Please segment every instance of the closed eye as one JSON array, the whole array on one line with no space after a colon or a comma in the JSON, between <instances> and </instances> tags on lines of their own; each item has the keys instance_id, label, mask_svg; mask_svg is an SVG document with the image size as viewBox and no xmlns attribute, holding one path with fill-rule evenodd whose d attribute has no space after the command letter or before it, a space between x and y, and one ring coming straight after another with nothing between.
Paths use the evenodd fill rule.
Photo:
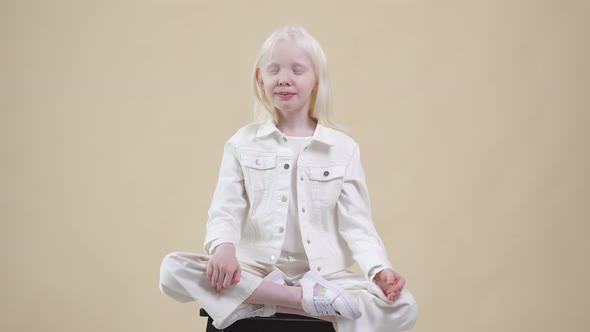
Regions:
<instances>
[{"instance_id":1,"label":"closed eye","mask_svg":"<svg viewBox=\"0 0 590 332\"><path fill-rule=\"evenodd\" d=\"M304 67L298 66L293 68L293 72L296 74L302 74L306 72L306 68Z\"/></svg>"},{"instance_id":2,"label":"closed eye","mask_svg":"<svg viewBox=\"0 0 590 332\"><path fill-rule=\"evenodd\" d=\"M266 72L271 74L275 74L278 73L279 69L278 66L274 65L273 65L266 67Z\"/></svg>"}]
</instances>

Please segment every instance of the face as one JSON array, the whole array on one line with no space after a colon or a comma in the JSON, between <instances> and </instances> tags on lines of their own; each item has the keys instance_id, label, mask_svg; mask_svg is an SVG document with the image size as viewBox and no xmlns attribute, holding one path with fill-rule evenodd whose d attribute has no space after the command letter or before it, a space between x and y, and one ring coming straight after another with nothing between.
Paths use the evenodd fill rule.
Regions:
<instances>
[{"instance_id":1,"label":"face","mask_svg":"<svg viewBox=\"0 0 590 332\"><path fill-rule=\"evenodd\" d=\"M258 74L258 79L271 105L284 114L298 112L308 113L312 92L317 88L317 82L312 63L310 58L306 52L297 47L295 41L285 40L281 40L276 43L269 58L265 63L261 63Z\"/></svg>"}]
</instances>

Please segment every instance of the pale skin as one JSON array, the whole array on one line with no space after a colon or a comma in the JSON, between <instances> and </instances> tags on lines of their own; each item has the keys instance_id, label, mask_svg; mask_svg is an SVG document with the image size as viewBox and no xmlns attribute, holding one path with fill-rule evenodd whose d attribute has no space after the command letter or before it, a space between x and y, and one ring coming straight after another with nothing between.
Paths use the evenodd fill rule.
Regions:
<instances>
[{"instance_id":1,"label":"pale skin","mask_svg":"<svg viewBox=\"0 0 590 332\"><path fill-rule=\"evenodd\" d=\"M313 70L313 65L309 56L291 41L285 40L277 42L267 62L261 65L256 72L257 81L271 104L277 111L278 117L277 128L288 136L311 136L315 129L316 121L309 117L309 108L312 92L316 91L318 87L317 79ZM210 258L206 272L212 288L219 292L240 282L241 269L235 253L235 246L231 243L222 243L216 247ZM277 306L277 312L296 314L308 316L302 309L301 287L281 285L263 279L261 284L245 302L257 304L273 304ZM398 273L388 268L377 273L373 280L381 289L387 298L391 301L398 299L405 284L405 278ZM334 317L320 317L326 320L333 321Z\"/></svg>"}]
</instances>

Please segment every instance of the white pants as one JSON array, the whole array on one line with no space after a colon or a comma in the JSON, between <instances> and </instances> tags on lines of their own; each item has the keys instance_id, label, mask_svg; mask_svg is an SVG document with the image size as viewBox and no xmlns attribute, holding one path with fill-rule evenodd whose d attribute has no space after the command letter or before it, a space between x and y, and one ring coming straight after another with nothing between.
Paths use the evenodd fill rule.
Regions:
<instances>
[{"instance_id":1,"label":"white pants","mask_svg":"<svg viewBox=\"0 0 590 332\"><path fill-rule=\"evenodd\" d=\"M160 289L165 294L179 302L197 301L213 319L213 325L217 327L250 296L259 285L265 276L277 268L285 274L287 284L293 284L310 268L305 255L295 256L285 253L280 257L275 265L254 261L240 262L242 272L240 282L218 293L211 286L206 276L206 272L209 256L182 252L176 252L167 255L162 262L160 274ZM417 305L412 295L404 289L396 301L389 301L378 286L365 278L362 274L345 270L322 276L327 280L343 287L355 298L363 317L353 320L337 317L334 327L337 332L379 332L406 331L414 327L417 317Z\"/></svg>"}]
</instances>

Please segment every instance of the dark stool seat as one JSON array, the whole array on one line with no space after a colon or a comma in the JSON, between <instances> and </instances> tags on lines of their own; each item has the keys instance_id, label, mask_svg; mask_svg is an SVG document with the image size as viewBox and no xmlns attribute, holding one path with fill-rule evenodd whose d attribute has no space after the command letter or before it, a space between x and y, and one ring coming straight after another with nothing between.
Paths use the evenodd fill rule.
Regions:
<instances>
[{"instance_id":1,"label":"dark stool seat","mask_svg":"<svg viewBox=\"0 0 590 332\"><path fill-rule=\"evenodd\" d=\"M298 315L284 314L278 313L270 317L254 317L236 321L234 324L222 330L216 329L212 324L212 319L202 307L200 311L200 317L208 317L206 332L216 332L220 331L231 332L246 332L250 331L255 332L299 332L303 331L310 332L335 332L331 322L322 320Z\"/></svg>"}]
</instances>

